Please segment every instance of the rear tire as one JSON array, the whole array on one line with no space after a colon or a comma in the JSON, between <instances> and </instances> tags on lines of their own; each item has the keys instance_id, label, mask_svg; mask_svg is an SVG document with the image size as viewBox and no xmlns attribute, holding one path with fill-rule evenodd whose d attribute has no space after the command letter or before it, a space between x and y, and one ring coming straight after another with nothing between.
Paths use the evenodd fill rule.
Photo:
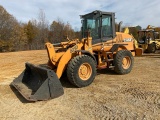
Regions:
<instances>
[{"instance_id":1,"label":"rear tire","mask_svg":"<svg viewBox=\"0 0 160 120\"><path fill-rule=\"evenodd\" d=\"M134 60L131 52L127 50L121 50L117 52L114 58L114 67L115 65L114 71L119 74L127 74L131 72L129 71L131 71L133 66L133 62Z\"/></svg>"},{"instance_id":2,"label":"rear tire","mask_svg":"<svg viewBox=\"0 0 160 120\"><path fill-rule=\"evenodd\" d=\"M150 53L155 53L156 51L156 44L154 43L152 43L148 45L147 52Z\"/></svg>"},{"instance_id":3,"label":"rear tire","mask_svg":"<svg viewBox=\"0 0 160 120\"><path fill-rule=\"evenodd\" d=\"M67 76L69 81L74 85L78 87L83 87L87 86L91 84L95 78L96 74L96 65L94 60L90 56L84 55L80 55L82 56L77 56L72 59L69 63L67 67Z\"/></svg>"}]
</instances>

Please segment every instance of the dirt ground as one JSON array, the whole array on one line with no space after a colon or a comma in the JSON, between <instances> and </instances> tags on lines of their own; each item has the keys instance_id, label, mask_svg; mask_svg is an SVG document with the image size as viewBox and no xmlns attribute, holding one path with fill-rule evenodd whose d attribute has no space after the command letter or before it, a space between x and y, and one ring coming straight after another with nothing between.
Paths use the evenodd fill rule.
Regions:
<instances>
[{"instance_id":1,"label":"dirt ground","mask_svg":"<svg viewBox=\"0 0 160 120\"><path fill-rule=\"evenodd\" d=\"M21 73L24 68L24 63L29 62L35 64L45 64L48 59L47 54L45 50L38 51L28 51L18 52L4 53L0 53L0 116L0 120L8 120L12 119L21 120L27 120L31 119L40 120L53 120L51 119L60 120L65 120L69 119L78 120L97 120L101 119L108 120L160 120L160 53L154 54L149 54L142 57L134 57L135 63L132 72L126 75L116 75L113 71L109 70L99 70L95 80L90 86L83 88L76 88L69 83L65 77L62 81L62 84L64 88L64 95L58 98L46 101L32 102L28 102L14 89L9 86L12 81L16 77Z\"/></svg>"}]
</instances>

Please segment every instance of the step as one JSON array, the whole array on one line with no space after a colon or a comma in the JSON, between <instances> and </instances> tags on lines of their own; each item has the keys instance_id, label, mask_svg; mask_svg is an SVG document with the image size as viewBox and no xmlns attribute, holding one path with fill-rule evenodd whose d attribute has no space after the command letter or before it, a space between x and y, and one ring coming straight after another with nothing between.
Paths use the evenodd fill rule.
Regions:
<instances>
[{"instance_id":1,"label":"step","mask_svg":"<svg viewBox=\"0 0 160 120\"><path fill-rule=\"evenodd\" d=\"M106 59L104 59L103 58L103 62L107 62L110 62L114 60L112 59L107 59L108 60L106 61Z\"/></svg>"},{"instance_id":2,"label":"step","mask_svg":"<svg viewBox=\"0 0 160 120\"><path fill-rule=\"evenodd\" d=\"M107 54L112 54L114 53L109 51L107 52L105 53Z\"/></svg>"},{"instance_id":3,"label":"step","mask_svg":"<svg viewBox=\"0 0 160 120\"><path fill-rule=\"evenodd\" d=\"M110 69L116 67L114 66L109 66Z\"/></svg>"},{"instance_id":4,"label":"step","mask_svg":"<svg viewBox=\"0 0 160 120\"><path fill-rule=\"evenodd\" d=\"M107 60L108 62L113 61L113 59L109 59Z\"/></svg>"},{"instance_id":5,"label":"step","mask_svg":"<svg viewBox=\"0 0 160 120\"><path fill-rule=\"evenodd\" d=\"M106 69L108 67L104 66L98 66L97 69Z\"/></svg>"}]
</instances>

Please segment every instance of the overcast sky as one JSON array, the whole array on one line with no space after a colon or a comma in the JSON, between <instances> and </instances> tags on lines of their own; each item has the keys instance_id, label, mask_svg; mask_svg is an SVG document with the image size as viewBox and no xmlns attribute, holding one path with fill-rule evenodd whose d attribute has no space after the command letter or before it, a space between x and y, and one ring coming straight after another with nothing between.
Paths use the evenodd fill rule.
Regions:
<instances>
[{"instance_id":1,"label":"overcast sky","mask_svg":"<svg viewBox=\"0 0 160 120\"><path fill-rule=\"evenodd\" d=\"M116 14L116 22L118 22L123 21L123 25L127 25L134 26L139 25L143 27L143 28L147 27L148 23L154 26L160 26L160 0L0 0L0 5L1 5L11 14L19 21L23 22L27 22L32 19L37 19L38 17L39 9L41 9L45 12L46 18L49 22L50 23L58 18L62 18L64 22L68 22L72 25L73 29L77 28L80 29L81 25L81 21L79 15L82 15L95 10L100 10L110 12L115 12Z\"/></svg>"}]
</instances>

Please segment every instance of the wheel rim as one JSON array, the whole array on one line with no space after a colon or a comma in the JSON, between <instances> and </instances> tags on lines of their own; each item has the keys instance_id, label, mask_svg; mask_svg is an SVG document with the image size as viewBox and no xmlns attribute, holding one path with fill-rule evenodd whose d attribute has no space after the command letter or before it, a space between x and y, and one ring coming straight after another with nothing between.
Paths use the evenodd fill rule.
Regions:
<instances>
[{"instance_id":1,"label":"wheel rim","mask_svg":"<svg viewBox=\"0 0 160 120\"><path fill-rule=\"evenodd\" d=\"M126 56L125 56L122 61L122 65L124 69L128 69L129 68L131 64L131 60L130 57Z\"/></svg>"},{"instance_id":2,"label":"wheel rim","mask_svg":"<svg viewBox=\"0 0 160 120\"><path fill-rule=\"evenodd\" d=\"M78 71L78 72L80 79L84 80L84 81L89 79L92 73L92 66L91 68L90 64L86 63L83 63L80 67Z\"/></svg>"}]
</instances>

